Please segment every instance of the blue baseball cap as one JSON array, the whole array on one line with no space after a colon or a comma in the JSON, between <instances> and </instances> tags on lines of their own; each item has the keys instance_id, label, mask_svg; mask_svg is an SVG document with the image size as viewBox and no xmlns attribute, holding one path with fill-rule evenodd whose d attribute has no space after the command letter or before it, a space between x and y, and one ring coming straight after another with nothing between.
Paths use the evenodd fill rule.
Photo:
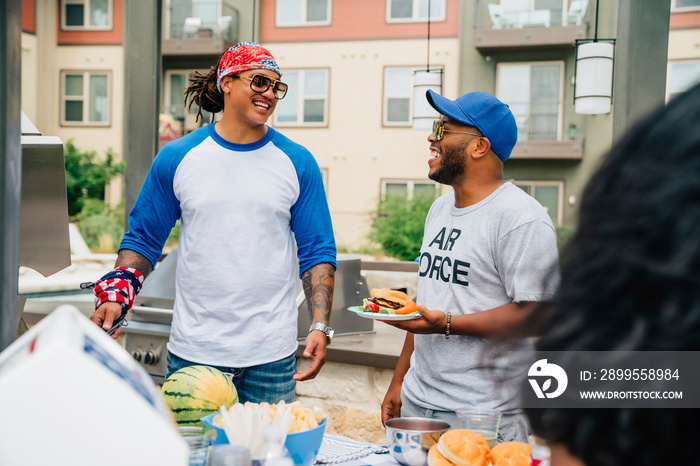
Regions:
<instances>
[{"instance_id":1,"label":"blue baseball cap","mask_svg":"<svg viewBox=\"0 0 700 466\"><path fill-rule=\"evenodd\" d=\"M508 106L489 93L477 91L468 93L453 101L440 95L432 90L427 90L425 96L432 107L442 114L460 123L477 128L490 142L493 150L503 162L508 159L517 141L517 125L514 117Z\"/></svg>"}]
</instances>

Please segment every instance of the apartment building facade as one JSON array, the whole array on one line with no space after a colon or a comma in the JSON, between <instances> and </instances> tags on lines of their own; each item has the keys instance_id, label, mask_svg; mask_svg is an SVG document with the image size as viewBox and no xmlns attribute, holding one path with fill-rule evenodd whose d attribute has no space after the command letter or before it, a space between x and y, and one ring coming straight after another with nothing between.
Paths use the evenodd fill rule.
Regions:
<instances>
[{"instance_id":1,"label":"apartment building facade","mask_svg":"<svg viewBox=\"0 0 700 466\"><path fill-rule=\"evenodd\" d=\"M681 92L700 80L700 0L672 0L672 6L670 24L666 99L668 99Z\"/></svg>"},{"instance_id":2,"label":"apartment building facade","mask_svg":"<svg viewBox=\"0 0 700 466\"><path fill-rule=\"evenodd\" d=\"M413 76L410 71L426 67L426 61L444 69L442 94L452 98L471 91L487 91L509 104L520 127L518 142L510 160L505 163L505 176L544 204L556 225L572 223L578 194L600 154L611 144L611 115L582 116L574 113L572 82L575 58L574 40L588 38L591 32L591 11L587 1L561 0L540 1L522 0L397 0L365 1L321 0L296 2L281 0L262 8L261 40L279 55L283 68L304 74L308 70L325 75L327 115L322 122L280 121L288 102L280 102L274 124L312 150L326 173L328 194L340 244L351 248L361 244L368 230L369 213L386 193L399 193L410 197L417 188L443 192L448 188L434 185L427 177L427 132L411 129L410 94ZM387 122L387 109L398 91L396 79L401 68L404 72L403 88L409 103L404 120ZM616 3L601 11L602 32L613 35ZM323 20L298 21L310 5L324 5ZM415 14L423 9L425 13L429 3L435 14L430 17L430 41L426 35L429 17ZM284 18L296 13L297 23ZM290 12L292 3L302 10ZM588 131L597 135L587 141Z\"/></svg>"},{"instance_id":3,"label":"apartment building facade","mask_svg":"<svg viewBox=\"0 0 700 466\"><path fill-rule=\"evenodd\" d=\"M580 115L574 111L574 78L576 54L575 41L593 38L595 2L571 0L534 1L516 0L478 0L474 9L465 11L464 23L473 26L473 33L466 38L464 46L465 60L472 65L463 67L462 88L491 92L509 105L514 113L519 127L518 141L511 157L505 164L504 176L535 197L547 210L556 226L573 224L581 190L600 156L610 145L612 138L612 114ZM599 11L598 26L601 37L615 37L616 1L610 1Z\"/></svg>"},{"instance_id":4,"label":"apartment building facade","mask_svg":"<svg viewBox=\"0 0 700 466\"><path fill-rule=\"evenodd\" d=\"M102 2L79 2L48 0L22 0L22 72L21 95L22 109L42 134L58 136L64 143L71 140L82 150L93 150L101 154L110 149L117 154L121 154L124 89L123 22L123 0L106 0ZM121 196L121 189L108 189L107 197L116 204Z\"/></svg>"},{"instance_id":5,"label":"apartment building facade","mask_svg":"<svg viewBox=\"0 0 700 466\"><path fill-rule=\"evenodd\" d=\"M340 0L297 2L279 0L275 2L263 2L260 39L276 56L284 73L283 79L299 90L280 101L272 123L275 128L309 148L318 160L324 175L337 241L340 247L353 250L366 244L372 212L380 199L390 193L411 197L420 192L440 193L441 187L427 178L429 153L427 138L429 131L412 129L413 82L414 72L428 68L442 70L442 90L447 95L456 96L459 91L459 0L431 0L430 39L428 44L428 14L426 1ZM312 5L320 10L312 19L308 14Z\"/></svg>"},{"instance_id":6,"label":"apartment building facade","mask_svg":"<svg viewBox=\"0 0 700 466\"><path fill-rule=\"evenodd\" d=\"M339 246L351 251L366 246L372 212L387 193L411 197L420 192L442 193L448 189L427 179L428 132L411 128L414 72L428 67L442 69L442 93L451 98L476 90L491 92L510 105L520 126L519 138L511 159L505 164L505 176L544 204L556 225L572 224L583 185L612 140L612 114L577 115L573 106L575 55L574 40L592 38L596 1L583 0L162 0L160 101L162 116L176 124L162 135L163 142L196 128L195 109L185 110L181 93L194 69L205 72L232 43L255 39L273 51L292 90L280 103L270 125L312 150L322 170ZM80 149L122 154L125 86L124 24L126 0L22 0L22 108L42 133L73 140ZM683 90L700 77L700 0L671 0L667 97ZM618 1L602 2L597 24L600 37L615 37ZM107 197L115 205L123 197L121 182L115 182Z\"/></svg>"},{"instance_id":7,"label":"apartment building facade","mask_svg":"<svg viewBox=\"0 0 700 466\"><path fill-rule=\"evenodd\" d=\"M483 90L494 94L510 105L519 124L518 142L511 158L505 165L505 176L535 197L545 206L556 225L574 224L581 191L601 157L609 148L613 138L612 129L613 105L611 114L579 115L574 112L576 53L574 41L617 37L617 14L620 0L601 2L582 0L476 0L476 8L463 10L463 25L473 25L474 36L466 35L462 44L465 64L461 70L461 90ZM700 48L700 0L671 0L671 14L668 53L667 99L700 81L700 64L697 59ZM627 46L618 42L616 47Z\"/></svg>"}]
</instances>

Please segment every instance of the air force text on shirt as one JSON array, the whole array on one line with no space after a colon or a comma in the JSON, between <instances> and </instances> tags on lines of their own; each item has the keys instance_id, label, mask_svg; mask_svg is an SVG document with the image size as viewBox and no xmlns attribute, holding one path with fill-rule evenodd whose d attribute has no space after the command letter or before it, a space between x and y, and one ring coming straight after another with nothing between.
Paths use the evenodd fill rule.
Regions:
<instances>
[{"instance_id":1,"label":"air force text on shirt","mask_svg":"<svg viewBox=\"0 0 700 466\"><path fill-rule=\"evenodd\" d=\"M449 257L449 252L452 251L456 241L461 235L461 230L457 229L452 229L448 232L444 226L435 237L428 245L428 250L436 246L441 251L445 251L445 253L432 253L425 251L420 255L419 264L419 276L442 281L448 283L452 283L465 286L469 285L467 278L470 263Z\"/></svg>"}]
</instances>

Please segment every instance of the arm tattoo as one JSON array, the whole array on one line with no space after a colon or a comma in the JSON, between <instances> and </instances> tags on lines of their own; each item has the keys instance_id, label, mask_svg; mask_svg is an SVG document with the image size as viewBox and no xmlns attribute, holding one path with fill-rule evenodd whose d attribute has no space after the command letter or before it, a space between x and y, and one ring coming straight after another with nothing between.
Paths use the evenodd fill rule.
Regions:
<instances>
[{"instance_id":1,"label":"arm tattoo","mask_svg":"<svg viewBox=\"0 0 700 466\"><path fill-rule=\"evenodd\" d=\"M128 249L123 249L119 251L115 266L116 267L124 266L133 268L142 273L145 279L152 270L152 264L146 257L139 253Z\"/></svg>"},{"instance_id":2,"label":"arm tattoo","mask_svg":"<svg viewBox=\"0 0 700 466\"><path fill-rule=\"evenodd\" d=\"M314 266L303 273L301 279L307 303L309 315L311 323L315 323L319 322L328 325L331 311L333 295L335 268L330 264L326 263L322 263Z\"/></svg>"}]
</instances>

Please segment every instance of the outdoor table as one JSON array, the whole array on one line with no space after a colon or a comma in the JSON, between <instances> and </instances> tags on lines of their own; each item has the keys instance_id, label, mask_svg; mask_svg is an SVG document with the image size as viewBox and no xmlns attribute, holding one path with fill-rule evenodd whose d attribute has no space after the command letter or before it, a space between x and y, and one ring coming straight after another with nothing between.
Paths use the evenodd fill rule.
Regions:
<instances>
[{"instance_id":1,"label":"outdoor table","mask_svg":"<svg viewBox=\"0 0 700 466\"><path fill-rule=\"evenodd\" d=\"M390 453L380 454L375 453L366 457L342 463L339 463L343 466L401 466L393 457Z\"/></svg>"},{"instance_id":2,"label":"outdoor table","mask_svg":"<svg viewBox=\"0 0 700 466\"><path fill-rule=\"evenodd\" d=\"M367 442L354 440L344 436L339 435L325 434L316 459L316 464L323 465L330 465L339 464L352 466L375 465L398 465L389 452L387 446Z\"/></svg>"}]
</instances>

